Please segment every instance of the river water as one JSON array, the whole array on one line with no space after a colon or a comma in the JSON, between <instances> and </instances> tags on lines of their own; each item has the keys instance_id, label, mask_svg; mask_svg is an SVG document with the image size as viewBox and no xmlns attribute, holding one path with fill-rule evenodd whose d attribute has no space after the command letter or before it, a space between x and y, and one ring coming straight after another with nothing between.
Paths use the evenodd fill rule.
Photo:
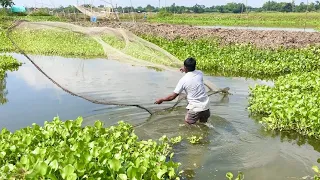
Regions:
<instances>
[{"instance_id":1,"label":"river water","mask_svg":"<svg viewBox=\"0 0 320 180\"><path fill-rule=\"evenodd\" d=\"M304 138L294 133L289 134L264 131L263 127L255 120L250 118L247 110L248 102L249 87L258 84L272 84L271 82L247 80L243 78L204 77L220 88L229 87L232 94L226 97L219 95L211 95L211 116L208 124L192 127L182 126L185 113L185 102L174 110L157 113L151 116L144 110L134 107L122 107L111 105L102 105L94 104L78 97L73 96L61 90L36 69L24 56L17 54L11 54L18 60L25 63L17 72L9 72L6 81L7 98L8 102L0 107L0 128L6 128L12 131L36 123L42 125L44 121L49 121L57 115L63 120L74 119L80 116L84 117L84 125L92 125L96 119L104 122L106 126L115 124L121 119L134 125L136 134L142 139L157 139L164 135L171 137L180 135L185 138L195 135L201 135L203 139L201 144L192 145L186 139L174 147L175 155L175 160L181 162L186 173L187 179L225 179L225 174L230 171L234 173L241 171L245 174L245 179L273 180L288 179L309 179L313 174L311 167L317 164L317 160L320 156L320 150L319 141ZM99 59L85 60L59 57L31 56L49 75L65 86L80 94L97 100L102 99L106 102L114 102L140 104L154 111L170 106L174 103L165 103L159 106L153 104L154 100L171 92L183 74L164 71L157 71L143 67L137 67L111 60Z\"/></svg>"}]
</instances>

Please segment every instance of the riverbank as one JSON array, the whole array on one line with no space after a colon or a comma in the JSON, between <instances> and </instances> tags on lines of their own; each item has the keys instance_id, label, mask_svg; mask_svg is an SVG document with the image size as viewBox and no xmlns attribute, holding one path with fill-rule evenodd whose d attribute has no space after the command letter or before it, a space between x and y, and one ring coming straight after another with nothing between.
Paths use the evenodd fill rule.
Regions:
<instances>
[{"instance_id":1,"label":"riverbank","mask_svg":"<svg viewBox=\"0 0 320 180\"><path fill-rule=\"evenodd\" d=\"M108 23L110 22L104 22L96 24L76 22L72 22L75 24L80 24L86 26L99 26L101 27L106 26L116 28L124 28L136 34L150 35L153 36L163 37L169 40L173 40L177 38L181 38L193 40L193 39L206 38L216 38L220 40L221 44L252 44L258 47L265 48L290 47L297 48L307 47L308 45L320 44L320 32L300 32L278 31L274 30L270 31L258 31L254 30L234 29L212 28L209 29L196 27L188 25L178 25L154 23L146 23L116 22Z\"/></svg>"}]
</instances>

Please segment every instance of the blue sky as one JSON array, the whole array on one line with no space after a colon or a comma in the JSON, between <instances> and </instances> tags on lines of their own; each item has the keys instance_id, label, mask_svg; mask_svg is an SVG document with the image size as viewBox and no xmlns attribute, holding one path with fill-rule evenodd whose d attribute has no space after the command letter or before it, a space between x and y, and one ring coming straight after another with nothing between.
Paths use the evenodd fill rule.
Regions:
<instances>
[{"instance_id":1,"label":"blue sky","mask_svg":"<svg viewBox=\"0 0 320 180\"><path fill-rule=\"evenodd\" d=\"M104 4L103 0L14 0L15 4L18 5L23 5L28 7L35 6L39 7L44 6L57 7L61 5L65 6L69 5L73 5L77 4L78 1L80 5L81 4L94 2L92 3L96 5ZM168 6L174 3L177 5L192 6L196 4L199 4L208 6L225 4L229 2L239 2L246 3L246 0L160 0L161 4L161 6L165 6L165 4ZM145 6L148 4L150 4L154 6L158 6L159 4L159 0L131 0L134 7L141 6ZM247 0L248 5L252 6L253 7L257 7L262 6L262 4L269 0ZM130 6L130 0L112 0L113 4L117 4L119 6ZM296 5L297 3L303 2L307 3L307 0L295 0ZM290 2L293 0L276 0L274 1L283 2ZM315 2L315 0L309 0L309 4L311 2ZM106 0L104 1L110 2L110 0Z\"/></svg>"}]
</instances>

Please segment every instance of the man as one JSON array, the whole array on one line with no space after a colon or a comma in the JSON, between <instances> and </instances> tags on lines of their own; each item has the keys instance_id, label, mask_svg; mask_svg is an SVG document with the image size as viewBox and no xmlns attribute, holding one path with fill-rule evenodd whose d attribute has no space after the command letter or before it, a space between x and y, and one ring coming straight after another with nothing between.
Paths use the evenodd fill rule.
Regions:
<instances>
[{"instance_id":1,"label":"man","mask_svg":"<svg viewBox=\"0 0 320 180\"><path fill-rule=\"evenodd\" d=\"M157 99L155 104L160 104L165 101L171 101L175 99L182 91L185 91L187 96L188 104L186 108L188 110L185 118L185 122L189 124L195 124L198 120L203 123L207 122L208 118L210 117L209 102L209 98L206 92L205 87L203 80L203 73L196 69L196 60L193 58L187 58L184 62L184 66L179 70L186 73L179 81L173 93L164 98Z\"/></svg>"}]
</instances>

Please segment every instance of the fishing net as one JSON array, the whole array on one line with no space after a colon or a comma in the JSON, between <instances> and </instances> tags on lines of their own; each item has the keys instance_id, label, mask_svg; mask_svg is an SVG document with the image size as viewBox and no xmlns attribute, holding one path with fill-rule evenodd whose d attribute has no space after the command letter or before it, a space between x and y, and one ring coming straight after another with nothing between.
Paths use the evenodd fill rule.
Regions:
<instances>
[{"instance_id":1,"label":"fishing net","mask_svg":"<svg viewBox=\"0 0 320 180\"><path fill-rule=\"evenodd\" d=\"M159 106L153 104L154 100L171 92L182 75L177 68L182 67L182 61L156 45L145 40L122 28L96 27L84 27L62 22L32 22L20 21L8 29L7 35L18 50L33 63L35 67L56 85L68 93L98 104L122 106L134 106L144 110L151 114L173 108L185 99L185 94L180 95L176 102L172 102ZM20 35L24 32L33 38L42 38L36 41L41 48L45 50L45 54L58 54L65 49L71 48L74 49L74 55L78 55L95 54L100 48L106 58L83 59L75 58L63 58L56 56L42 56L30 55L36 53L37 49L28 49L33 42L28 42ZM62 35L54 39L49 39L50 43L46 43L45 35L53 31L57 33L61 32L68 33L69 36L60 41L73 41L61 45L59 39ZM218 93L228 94L228 88L223 89L219 89L208 81L204 81L207 87L210 95ZM86 45L77 40L77 35L86 38ZM41 33L40 37L36 35Z\"/></svg>"}]
</instances>

